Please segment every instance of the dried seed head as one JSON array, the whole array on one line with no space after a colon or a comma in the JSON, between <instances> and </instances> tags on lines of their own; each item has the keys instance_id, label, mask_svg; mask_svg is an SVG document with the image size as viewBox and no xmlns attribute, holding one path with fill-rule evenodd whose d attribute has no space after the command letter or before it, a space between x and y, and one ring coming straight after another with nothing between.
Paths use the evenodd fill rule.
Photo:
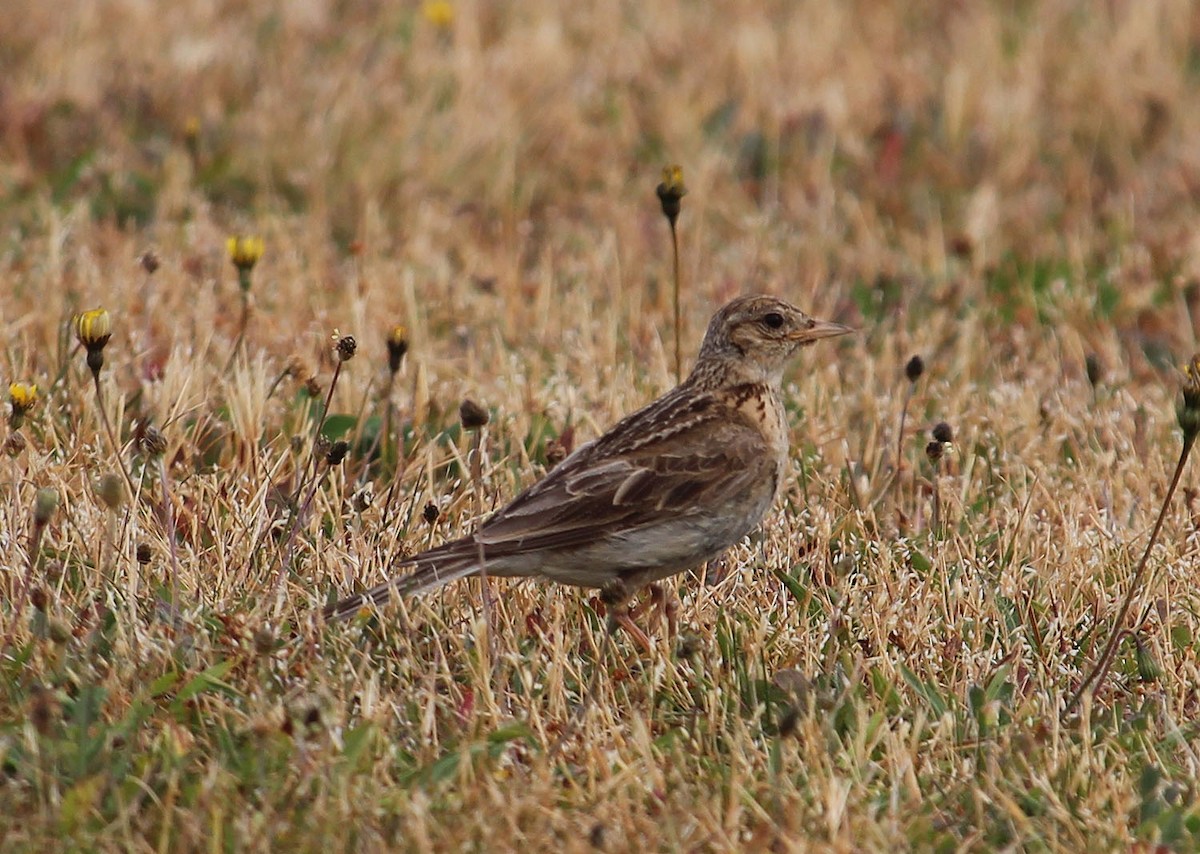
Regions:
<instances>
[{"instance_id":1,"label":"dried seed head","mask_svg":"<svg viewBox=\"0 0 1200 854\"><path fill-rule=\"evenodd\" d=\"M673 227L679 215L681 208L681 199L687 192L683 179L682 169L678 164L663 168L662 181L656 188L656 193L660 201L663 213Z\"/></svg>"},{"instance_id":2,"label":"dried seed head","mask_svg":"<svg viewBox=\"0 0 1200 854\"><path fill-rule=\"evenodd\" d=\"M30 698L29 721L40 735L48 735L59 717L60 705L52 690L36 683L30 690Z\"/></svg>"},{"instance_id":3,"label":"dried seed head","mask_svg":"<svg viewBox=\"0 0 1200 854\"><path fill-rule=\"evenodd\" d=\"M780 718L779 727L779 734L781 738L788 738L795 734L798 728L800 717L799 710L794 706L790 706Z\"/></svg>"},{"instance_id":4,"label":"dried seed head","mask_svg":"<svg viewBox=\"0 0 1200 854\"><path fill-rule=\"evenodd\" d=\"M357 342L353 336L347 335L337 338L335 349L336 355L341 362L346 362L353 358L357 349Z\"/></svg>"},{"instance_id":5,"label":"dried seed head","mask_svg":"<svg viewBox=\"0 0 1200 854\"><path fill-rule=\"evenodd\" d=\"M267 655L274 651L276 644L276 639L274 634L270 629L264 628L259 628L253 632L253 643L255 651L260 655Z\"/></svg>"},{"instance_id":6,"label":"dried seed head","mask_svg":"<svg viewBox=\"0 0 1200 854\"><path fill-rule=\"evenodd\" d=\"M926 453L929 460L935 463L940 460L944 452L944 443L937 441L930 441L926 447Z\"/></svg>"},{"instance_id":7,"label":"dried seed head","mask_svg":"<svg viewBox=\"0 0 1200 854\"><path fill-rule=\"evenodd\" d=\"M45 613L48 603L48 597L45 589L39 585L33 587L30 594L30 601L35 610Z\"/></svg>"},{"instance_id":8,"label":"dried seed head","mask_svg":"<svg viewBox=\"0 0 1200 854\"><path fill-rule=\"evenodd\" d=\"M154 250L148 250L139 257L139 262L144 271L149 275L153 275L160 267L160 261Z\"/></svg>"},{"instance_id":9,"label":"dried seed head","mask_svg":"<svg viewBox=\"0 0 1200 854\"><path fill-rule=\"evenodd\" d=\"M350 449L350 443L344 440L340 440L333 443L326 455L325 459L329 466L336 466L342 463Z\"/></svg>"},{"instance_id":10,"label":"dried seed head","mask_svg":"<svg viewBox=\"0 0 1200 854\"><path fill-rule=\"evenodd\" d=\"M374 497L373 492L373 485L368 481L354 493L351 500L351 506L356 513L363 513L371 506Z\"/></svg>"},{"instance_id":11,"label":"dried seed head","mask_svg":"<svg viewBox=\"0 0 1200 854\"><path fill-rule=\"evenodd\" d=\"M322 391L321 386L316 376L310 376L305 382L305 393L312 398L316 398L320 396Z\"/></svg>"},{"instance_id":12,"label":"dried seed head","mask_svg":"<svg viewBox=\"0 0 1200 854\"><path fill-rule=\"evenodd\" d=\"M152 548L147 542L140 542L136 548L136 558L139 564L146 565L152 560Z\"/></svg>"},{"instance_id":13,"label":"dried seed head","mask_svg":"<svg viewBox=\"0 0 1200 854\"><path fill-rule=\"evenodd\" d=\"M34 506L34 520L36 525L41 526L48 524L59 504L59 496L57 491L51 488L42 488L36 492Z\"/></svg>"},{"instance_id":14,"label":"dried seed head","mask_svg":"<svg viewBox=\"0 0 1200 854\"><path fill-rule=\"evenodd\" d=\"M915 383L923 374L925 370L925 364L923 358L919 355L913 355L906 364L905 369L905 375L910 383Z\"/></svg>"},{"instance_id":15,"label":"dried seed head","mask_svg":"<svg viewBox=\"0 0 1200 854\"><path fill-rule=\"evenodd\" d=\"M325 458L330 452L332 448L332 442L326 435L319 435L314 439L313 448L314 456L318 458Z\"/></svg>"},{"instance_id":16,"label":"dried seed head","mask_svg":"<svg viewBox=\"0 0 1200 854\"><path fill-rule=\"evenodd\" d=\"M12 457L18 456L27 446L27 442L23 434L15 430L6 437L3 447L4 453Z\"/></svg>"},{"instance_id":17,"label":"dried seed head","mask_svg":"<svg viewBox=\"0 0 1200 854\"><path fill-rule=\"evenodd\" d=\"M436 523L440 515L439 507L432 502L427 502L424 507L422 515L424 519L428 524L432 524Z\"/></svg>"},{"instance_id":18,"label":"dried seed head","mask_svg":"<svg viewBox=\"0 0 1200 854\"><path fill-rule=\"evenodd\" d=\"M693 632L685 632L679 639L676 648L676 654L679 659L690 660L702 652L703 648L703 642L700 636Z\"/></svg>"},{"instance_id":19,"label":"dried seed head","mask_svg":"<svg viewBox=\"0 0 1200 854\"><path fill-rule=\"evenodd\" d=\"M932 431L933 438L937 441L946 444L952 443L953 439L953 431L949 424L943 421L935 425Z\"/></svg>"},{"instance_id":20,"label":"dried seed head","mask_svg":"<svg viewBox=\"0 0 1200 854\"><path fill-rule=\"evenodd\" d=\"M160 457L167 451L167 441L165 435L157 428L150 424L145 424L138 432L137 445L141 454L148 458L155 458Z\"/></svg>"},{"instance_id":21,"label":"dried seed head","mask_svg":"<svg viewBox=\"0 0 1200 854\"><path fill-rule=\"evenodd\" d=\"M120 476L112 472L108 472L101 476L94 484L95 494L110 511L117 511L123 503L125 496L124 482Z\"/></svg>"},{"instance_id":22,"label":"dried seed head","mask_svg":"<svg viewBox=\"0 0 1200 854\"><path fill-rule=\"evenodd\" d=\"M400 324L392 328L388 335L386 342L388 354L388 368L393 375L398 371L407 352L409 345L406 328Z\"/></svg>"},{"instance_id":23,"label":"dried seed head","mask_svg":"<svg viewBox=\"0 0 1200 854\"><path fill-rule=\"evenodd\" d=\"M464 429L469 430L478 430L487 424L489 420L488 412L481 405L470 399L464 399L459 407L460 420Z\"/></svg>"}]
</instances>

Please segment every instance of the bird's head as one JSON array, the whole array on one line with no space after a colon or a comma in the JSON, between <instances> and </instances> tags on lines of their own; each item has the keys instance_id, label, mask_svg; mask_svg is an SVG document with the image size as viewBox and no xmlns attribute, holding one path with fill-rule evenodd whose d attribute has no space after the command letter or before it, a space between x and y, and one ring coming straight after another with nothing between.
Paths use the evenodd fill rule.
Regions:
<instances>
[{"instance_id":1,"label":"bird's head","mask_svg":"<svg viewBox=\"0 0 1200 854\"><path fill-rule=\"evenodd\" d=\"M837 323L815 319L786 301L772 296L757 295L735 299L717 312L710 322L700 351L697 366L720 364L737 374L740 381L778 383L786 364L799 348L824 338L839 336L855 330Z\"/></svg>"}]
</instances>

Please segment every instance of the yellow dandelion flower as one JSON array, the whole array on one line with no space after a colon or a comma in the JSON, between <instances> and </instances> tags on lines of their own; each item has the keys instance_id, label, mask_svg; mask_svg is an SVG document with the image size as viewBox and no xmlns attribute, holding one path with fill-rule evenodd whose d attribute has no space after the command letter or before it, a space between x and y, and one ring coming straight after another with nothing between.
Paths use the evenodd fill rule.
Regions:
<instances>
[{"instance_id":1,"label":"yellow dandelion flower","mask_svg":"<svg viewBox=\"0 0 1200 854\"><path fill-rule=\"evenodd\" d=\"M453 4L447 0L427 0L422 7L422 14L429 23L438 29L448 29L454 24L455 12Z\"/></svg>"},{"instance_id":2,"label":"yellow dandelion flower","mask_svg":"<svg viewBox=\"0 0 1200 854\"><path fill-rule=\"evenodd\" d=\"M12 383L9 387L9 398L14 414L23 414L30 410L37 402L39 396L36 384L18 383Z\"/></svg>"},{"instance_id":3,"label":"yellow dandelion flower","mask_svg":"<svg viewBox=\"0 0 1200 854\"><path fill-rule=\"evenodd\" d=\"M107 344L112 332L112 325L111 318L107 310L103 308L97 308L75 316L74 325L77 338L89 351L102 349Z\"/></svg>"},{"instance_id":4,"label":"yellow dandelion flower","mask_svg":"<svg viewBox=\"0 0 1200 854\"><path fill-rule=\"evenodd\" d=\"M233 265L241 272L249 272L261 258L264 252L265 246L262 237L239 235L229 237L226 243L227 251Z\"/></svg>"}]
</instances>

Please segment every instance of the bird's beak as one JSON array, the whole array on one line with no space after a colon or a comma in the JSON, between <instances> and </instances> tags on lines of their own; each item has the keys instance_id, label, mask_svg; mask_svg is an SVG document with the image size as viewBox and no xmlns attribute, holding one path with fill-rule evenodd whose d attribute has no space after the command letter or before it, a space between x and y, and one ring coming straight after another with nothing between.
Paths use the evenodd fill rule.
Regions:
<instances>
[{"instance_id":1,"label":"bird's beak","mask_svg":"<svg viewBox=\"0 0 1200 854\"><path fill-rule=\"evenodd\" d=\"M812 325L798 330L791 337L793 341L803 344L826 338L836 337L857 331L850 327L830 321L813 320Z\"/></svg>"}]
</instances>

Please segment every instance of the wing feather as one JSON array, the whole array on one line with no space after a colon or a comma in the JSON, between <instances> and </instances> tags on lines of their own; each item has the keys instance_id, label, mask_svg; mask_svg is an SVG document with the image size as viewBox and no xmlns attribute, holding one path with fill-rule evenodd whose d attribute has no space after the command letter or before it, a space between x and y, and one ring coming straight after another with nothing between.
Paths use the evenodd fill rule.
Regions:
<instances>
[{"instance_id":1,"label":"wing feather","mask_svg":"<svg viewBox=\"0 0 1200 854\"><path fill-rule=\"evenodd\" d=\"M495 558L512 552L586 545L611 532L655 523L665 512L676 516L729 502L760 488L763 480L776 477L778 461L766 452L761 434L748 421L715 405L695 406L687 419L647 441L653 430L642 431L642 439L617 456L608 456L614 449L593 445L582 448L484 524L476 537Z\"/></svg>"}]
</instances>

